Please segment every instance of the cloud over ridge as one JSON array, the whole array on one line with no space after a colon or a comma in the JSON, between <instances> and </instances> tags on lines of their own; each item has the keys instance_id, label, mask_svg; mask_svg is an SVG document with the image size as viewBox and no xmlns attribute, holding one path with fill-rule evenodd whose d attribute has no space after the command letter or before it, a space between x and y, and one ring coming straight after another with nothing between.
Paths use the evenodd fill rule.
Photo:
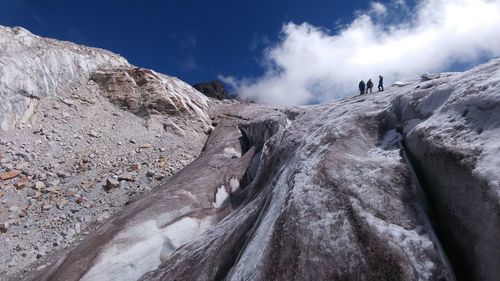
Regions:
<instances>
[{"instance_id":1,"label":"cloud over ridge","mask_svg":"<svg viewBox=\"0 0 500 281\"><path fill-rule=\"evenodd\" d=\"M265 103L278 104L303 104L323 102L342 97L356 94L356 88L359 80L371 78L377 83L376 78L380 74L386 77L386 83L405 77L431 71L442 71L454 64L474 63L480 59L500 56L500 0L423 0L411 9L406 6L403 0L395 0L387 4L372 2L367 12L358 12L355 20L334 34L327 30L305 23L299 24L287 23L282 26L281 39L276 45L269 46L263 56L264 73L261 77L240 79L228 76L219 76L223 81L232 85L240 96ZM405 21L394 21L393 18L405 18Z\"/></svg>"}]
</instances>

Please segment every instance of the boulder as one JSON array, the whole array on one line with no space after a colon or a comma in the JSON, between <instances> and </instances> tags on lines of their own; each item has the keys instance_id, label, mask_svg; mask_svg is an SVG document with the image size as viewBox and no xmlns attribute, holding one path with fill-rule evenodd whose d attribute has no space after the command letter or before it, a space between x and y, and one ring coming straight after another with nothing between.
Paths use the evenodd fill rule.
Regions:
<instances>
[{"instance_id":1,"label":"boulder","mask_svg":"<svg viewBox=\"0 0 500 281\"><path fill-rule=\"evenodd\" d=\"M108 177L106 180L105 186L105 190L109 192L110 191L115 188L119 187L120 185L120 184L119 180L113 177Z\"/></svg>"}]
</instances>

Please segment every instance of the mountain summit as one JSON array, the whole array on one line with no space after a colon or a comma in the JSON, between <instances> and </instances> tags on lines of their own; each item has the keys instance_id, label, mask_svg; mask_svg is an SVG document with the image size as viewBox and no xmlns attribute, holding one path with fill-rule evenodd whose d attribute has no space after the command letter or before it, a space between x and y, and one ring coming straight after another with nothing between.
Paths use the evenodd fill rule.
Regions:
<instances>
[{"instance_id":1,"label":"mountain summit","mask_svg":"<svg viewBox=\"0 0 500 281\"><path fill-rule=\"evenodd\" d=\"M230 99L231 97L226 90L224 85L221 81L217 80L212 81L194 84L193 87L202 93L209 97L219 99L219 100L226 99Z\"/></svg>"}]
</instances>

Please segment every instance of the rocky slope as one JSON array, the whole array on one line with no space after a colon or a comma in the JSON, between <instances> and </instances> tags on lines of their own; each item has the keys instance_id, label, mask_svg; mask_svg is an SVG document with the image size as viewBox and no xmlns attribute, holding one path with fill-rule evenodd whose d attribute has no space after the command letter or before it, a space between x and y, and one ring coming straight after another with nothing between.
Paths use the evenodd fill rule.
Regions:
<instances>
[{"instance_id":1,"label":"rocky slope","mask_svg":"<svg viewBox=\"0 0 500 281\"><path fill-rule=\"evenodd\" d=\"M211 128L208 112L211 101L191 87L178 79L129 65L125 59L106 51L38 37L23 29L0 27L0 89L2 129L0 136L0 280L23 272L29 264L72 245L118 210L191 162L200 152Z\"/></svg>"},{"instance_id":2,"label":"rocky slope","mask_svg":"<svg viewBox=\"0 0 500 281\"><path fill-rule=\"evenodd\" d=\"M161 181L138 182L140 187L154 187L105 220L102 224L66 249L39 259L27 274L17 271L10 279L46 280L496 280L500 273L496 265L500 255L500 180L500 60L494 60L464 73L443 73L411 78L383 92L348 98L317 106L279 107L231 102L204 101L200 94L181 82L148 70L111 65L94 72L73 86L77 93L92 93L99 105L92 123L116 130L117 136L108 142L105 132L90 147L114 155L121 153L119 140L132 134L141 139L136 144L167 138L177 144L176 149L165 150L166 156L175 159L179 150L185 149L193 161ZM150 169L161 151L155 145L136 148L136 155L148 154L140 161ZM91 180L99 178L97 173L107 169L104 165L85 176ZM26 125L9 136L15 137L34 130ZM46 119L57 123L59 119L49 115L32 123L31 127ZM46 161L51 161L54 145L44 151ZM108 196L102 189L90 188L101 198ZM102 207L90 205L82 212L91 212ZM110 111L107 116L98 114L103 106ZM186 146L202 147L201 155ZM18 235L8 237L12 242L22 238ZM17 184L19 177L3 182ZM75 172L64 178L79 178ZM59 131L70 126L61 122ZM49 98L46 105L59 104ZM95 140L89 133L83 140ZM134 143L127 143L127 149L134 148ZM120 118L114 118L113 112L119 112ZM161 144L172 148L170 141ZM115 195L121 188L112 189Z\"/></svg>"}]
</instances>

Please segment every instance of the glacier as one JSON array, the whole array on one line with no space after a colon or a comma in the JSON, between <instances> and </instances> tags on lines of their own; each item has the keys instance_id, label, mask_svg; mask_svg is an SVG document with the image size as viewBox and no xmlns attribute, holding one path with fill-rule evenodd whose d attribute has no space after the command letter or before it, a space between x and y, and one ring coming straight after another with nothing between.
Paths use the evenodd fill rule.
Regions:
<instances>
[{"instance_id":1,"label":"glacier","mask_svg":"<svg viewBox=\"0 0 500 281\"><path fill-rule=\"evenodd\" d=\"M57 43L39 60L50 61L46 70L32 55L21 58L9 50L17 47L30 54L25 47L35 40L43 40L21 29L3 30L13 41L0 56L0 73L16 73L16 78L5 74L0 78L2 95L2 128L7 130L19 122L25 122L30 100L41 99L65 79L92 79L102 88L111 103L140 116L165 114L194 120L209 136L198 158L108 219L97 229L71 248L47 258L42 266L32 269L24 278L28 280L490 280L498 280L500 254L500 60L496 59L461 73L428 74L409 78L378 93L349 97L318 105L300 106L274 106L240 102L215 102L178 80L147 70L131 66L122 58L102 50L86 49L83 58L77 45ZM50 67L68 69L66 74L56 72Z\"/></svg>"}]
</instances>

